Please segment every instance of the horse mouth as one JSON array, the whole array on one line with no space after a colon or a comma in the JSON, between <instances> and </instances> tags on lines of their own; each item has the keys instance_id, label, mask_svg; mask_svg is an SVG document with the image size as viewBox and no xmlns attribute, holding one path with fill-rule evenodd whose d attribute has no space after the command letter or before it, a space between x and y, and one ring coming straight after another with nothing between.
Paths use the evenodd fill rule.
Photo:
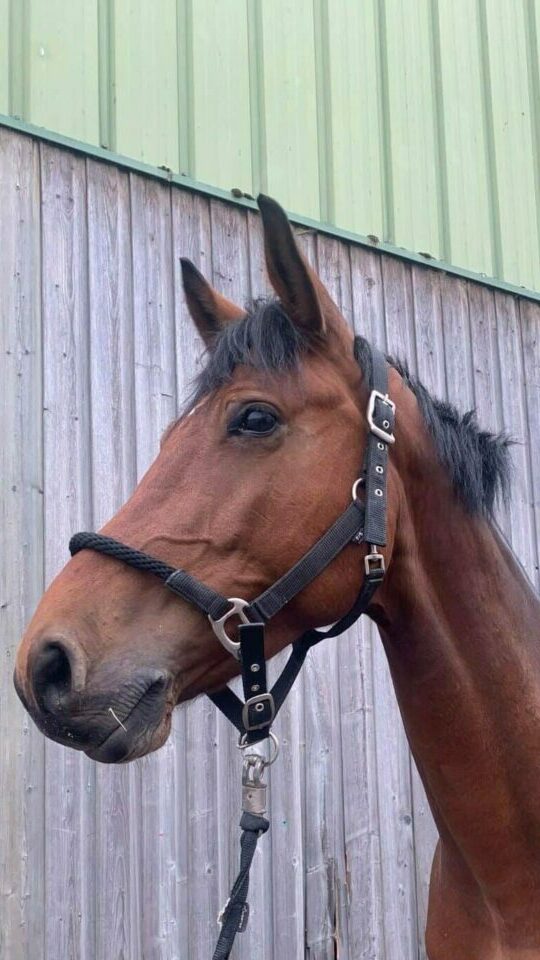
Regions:
<instances>
[{"instance_id":1,"label":"horse mouth","mask_svg":"<svg viewBox=\"0 0 540 960\"><path fill-rule=\"evenodd\" d=\"M172 711L174 706L172 676L166 671L152 671L131 681L124 686L116 689L109 697L106 693L92 694L86 698L68 693L65 699L54 712L41 709L29 701L17 676L14 677L16 691L23 704L42 733L51 740L84 753L91 759L105 763L121 763L133 760L159 748L166 740L170 730ZM125 709L131 700L131 707ZM125 704L123 711L119 704Z\"/></svg>"},{"instance_id":2,"label":"horse mouth","mask_svg":"<svg viewBox=\"0 0 540 960\"><path fill-rule=\"evenodd\" d=\"M84 748L84 752L92 760L104 763L124 763L139 758L163 745L170 731L172 704L163 701L162 697L154 695L151 687L121 721L111 709L112 719L118 723L97 746Z\"/></svg>"}]
</instances>

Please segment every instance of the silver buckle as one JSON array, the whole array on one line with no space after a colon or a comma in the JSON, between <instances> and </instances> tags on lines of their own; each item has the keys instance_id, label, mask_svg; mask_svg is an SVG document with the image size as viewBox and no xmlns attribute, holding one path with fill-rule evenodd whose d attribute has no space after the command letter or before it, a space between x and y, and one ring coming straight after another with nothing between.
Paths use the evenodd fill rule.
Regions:
<instances>
[{"instance_id":1,"label":"silver buckle","mask_svg":"<svg viewBox=\"0 0 540 960\"><path fill-rule=\"evenodd\" d=\"M392 444L396 441L394 435L380 427L374 422L373 417L375 410L376 401L379 400L391 408L393 415L395 412L395 403L390 399L388 395L376 390L372 390L369 398L367 412L367 419L371 432L388 444Z\"/></svg>"},{"instance_id":2,"label":"silver buckle","mask_svg":"<svg viewBox=\"0 0 540 960\"><path fill-rule=\"evenodd\" d=\"M225 631L225 625L229 618L235 615L245 624L250 622L243 610L250 605L246 601L240 598L230 597L227 601L231 603L231 607L220 619L214 620L209 614L208 617L216 636L228 652L232 654L236 659L240 659L240 643L232 640Z\"/></svg>"},{"instance_id":3,"label":"silver buckle","mask_svg":"<svg viewBox=\"0 0 540 960\"><path fill-rule=\"evenodd\" d=\"M242 720L244 727L247 731L252 731L264 728L272 723L275 717L275 704L274 699L271 693L265 693L255 696L247 700L244 704L242 712ZM263 712L265 703L268 703L270 707L270 719L265 720L260 723L249 723L250 708L254 706L256 710L257 704L262 704L261 714Z\"/></svg>"},{"instance_id":4,"label":"silver buckle","mask_svg":"<svg viewBox=\"0 0 540 960\"><path fill-rule=\"evenodd\" d=\"M377 549L375 545L370 544L371 552L366 555L364 559L365 567L365 572L368 576L376 573L380 573L382 579L386 571L385 566L385 561L384 557Z\"/></svg>"},{"instance_id":5,"label":"silver buckle","mask_svg":"<svg viewBox=\"0 0 540 960\"><path fill-rule=\"evenodd\" d=\"M237 933L241 933L246 930L249 918L249 912L250 908L248 903L244 903L242 909L239 922L236 931ZM222 928L224 922L225 914L230 902L230 896L218 915L217 920L218 925Z\"/></svg>"},{"instance_id":6,"label":"silver buckle","mask_svg":"<svg viewBox=\"0 0 540 960\"><path fill-rule=\"evenodd\" d=\"M217 918L217 922L220 927L224 926L223 925L225 912L230 902L230 896L222 908L219 912Z\"/></svg>"}]
</instances>

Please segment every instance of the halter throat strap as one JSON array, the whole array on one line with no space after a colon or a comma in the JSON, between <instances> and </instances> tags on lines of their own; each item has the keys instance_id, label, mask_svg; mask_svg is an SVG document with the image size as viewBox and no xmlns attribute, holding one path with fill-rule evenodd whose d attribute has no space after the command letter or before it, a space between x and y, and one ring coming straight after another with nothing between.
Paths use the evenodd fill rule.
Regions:
<instances>
[{"instance_id":1,"label":"halter throat strap","mask_svg":"<svg viewBox=\"0 0 540 960\"><path fill-rule=\"evenodd\" d=\"M365 371L370 390L366 413L369 429L363 467L353 486L351 503L326 532L287 572L252 601L226 597L184 570L175 568L146 553L132 548L112 538L94 533L80 532L72 537L69 547L72 556L84 549L91 549L158 577L172 591L207 615L218 639L241 663L245 703L227 686L210 698L235 726L247 743L254 743L268 737L271 725L294 682L310 648L321 640L341 634L365 612L385 573L384 558L377 548L386 545L388 447L393 443L395 406L388 396L388 369L384 354L370 346L368 357L370 371ZM348 544L366 542L370 549L364 560L364 577L360 591L351 610L327 631L309 629L293 643L290 656L280 676L269 692L267 688L264 646L264 625L318 576ZM231 618L242 621L237 630L238 639L233 639L225 628ZM360 340L356 337L354 347L356 360L360 360ZM363 501L358 498L361 488L364 492Z\"/></svg>"}]
</instances>

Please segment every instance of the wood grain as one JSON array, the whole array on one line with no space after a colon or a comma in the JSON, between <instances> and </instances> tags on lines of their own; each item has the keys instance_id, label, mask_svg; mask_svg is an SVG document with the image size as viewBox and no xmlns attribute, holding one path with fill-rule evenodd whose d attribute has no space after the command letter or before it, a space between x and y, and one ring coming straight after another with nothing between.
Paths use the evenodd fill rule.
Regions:
<instances>
[{"instance_id":1,"label":"wood grain","mask_svg":"<svg viewBox=\"0 0 540 960\"><path fill-rule=\"evenodd\" d=\"M94 524L97 530L119 508L134 487L136 480L135 448L132 441L135 431L131 244L128 176L117 169L87 161L89 277L90 386L93 423L99 427L91 432L92 503ZM118 960L128 957L138 960L142 957L138 921L140 914L140 883L138 879L140 783L137 766L117 768L98 764L96 771L96 954Z\"/></svg>"},{"instance_id":2,"label":"wood grain","mask_svg":"<svg viewBox=\"0 0 540 960\"><path fill-rule=\"evenodd\" d=\"M0 625L2 640L2 669L0 673L0 797L2 803L0 853L0 956L21 960L35 951L43 953L44 919L43 915L45 838L43 801L45 742L20 704L12 683L14 659L19 638L43 590L43 454L42 431L42 353L40 263L39 147L33 140L13 137L0 131L0 246L2 261L0 272L0 471L0 513L2 520L2 554L5 559L0 572Z\"/></svg>"},{"instance_id":3,"label":"wood grain","mask_svg":"<svg viewBox=\"0 0 540 960\"><path fill-rule=\"evenodd\" d=\"M45 525L44 556L45 579L47 584L68 560L68 538L76 530L91 528L90 415L88 334L88 240L86 228L86 177L85 160L42 144L41 151L42 243L42 310L44 362L43 407ZM47 741L44 800L46 805L45 862L46 960L72 956L85 960L95 957L95 766L79 754Z\"/></svg>"}]
</instances>

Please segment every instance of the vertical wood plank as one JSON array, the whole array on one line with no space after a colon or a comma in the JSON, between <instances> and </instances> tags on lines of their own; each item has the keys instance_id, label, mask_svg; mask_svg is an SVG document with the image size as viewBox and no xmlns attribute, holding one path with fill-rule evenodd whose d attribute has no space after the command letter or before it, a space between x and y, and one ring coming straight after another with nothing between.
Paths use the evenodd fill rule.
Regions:
<instances>
[{"instance_id":1,"label":"vertical wood plank","mask_svg":"<svg viewBox=\"0 0 540 960\"><path fill-rule=\"evenodd\" d=\"M384 352L387 350L386 335L384 320L384 297L382 267L382 257L378 254L359 247L351 246L350 256L351 262L354 327L355 333L367 339Z\"/></svg>"},{"instance_id":2,"label":"vertical wood plank","mask_svg":"<svg viewBox=\"0 0 540 960\"><path fill-rule=\"evenodd\" d=\"M342 779L342 756L339 723L340 697L338 641L328 641L313 651L306 666L305 718L308 732L306 738L306 891L307 901L306 946L314 960L333 957L337 948L344 958L349 956L347 912L348 905L344 834L341 803ZM318 273L333 299L350 322L352 313L349 249L330 239L317 237L316 246ZM345 481L344 498L349 496L349 483Z\"/></svg>"},{"instance_id":3,"label":"vertical wood plank","mask_svg":"<svg viewBox=\"0 0 540 960\"><path fill-rule=\"evenodd\" d=\"M241 759L236 748L236 734L223 716L219 715L217 725L218 752L217 761L217 782L219 786L219 807L221 811L218 824L220 859L219 869L220 889L220 906L225 902L238 869L239 857L239 828L241 791L240 786ZM214 286L236 304L243 305L250 299L250 276L246 212L211 200L210 208L212 237L212 273ZM265 869L265 861L270 851L270 843L268 835L259 842L250 878L250 908L254 921L239 940L237 950L240 960L261 960L270 953L272 941L270 909L262 885ZM237 680L235 688L239 693L240 687Z\"/></svg>"},{"instance_id":4,"label":"vertical wood plank","mask_svg":"<svg viewBox=\"0 0 540 960\"><path fill-rule=\"evenodd\" d=\"M345 855L345 887L347 915L349 958L361 957L367 960L385 960L384 936L382 926L382 891L381 854L374 743L374 697L371 642L380 643L379 639L369 623L364 619L339 640L340 684L340 725L342 758L343 824Z\"/></svg>"},{"instance_id":5,"label":"vertical wood plank","mask_svg":"<svg viewBox=\"0 0 540 960\"><path fill-rule=\"evenodd\" d=\"M85 160L42 144L41 150L43 235L42 233L44 389L45 579L47 583L68 559L68 542L73 531L91 528L89 385L86 202ZM95 923L93 890L95 821L94 816L95 765L77 753L47 741L45 802L46 806L46 960L70 960L74 955L85 960L95 957Z\"/></svg>"},{"instance_id":6,"label":"vertical wood plank","mask_svg":"<svg viewBox=\"0 0 540 960\"><path fill-rule=\"evenodd\" d=\"M515 298L496 292L495 297L495 307L499 349L498 358L500 369L501 397L505 431L519 442L512 446L511 453L513 467L512 490L509 504L505 509L508 519L511 545L530 577L534 579L537 554L534 539L534 515L532 504L530 461L527 449L528 430L524 383L523 359L519 326L519 312Z\"/></svg>"},{"instance_id":7,"label":"vertical wood plank","mask_svg":"<svg viewBox=\"0 0 540 960\"><path fill-rule=\"evenodd\" d=\"M182 844L187 883L186 898L186 912L183 927L178 930L185 943L186 956L210 956L216 940L216 915L221 906L218 885L218 850L217 825L221 813L218 793L212 786L216 781L217 712L213 704L204 698L200 698L182 710L182 716L175 721L184 724L185 751L178 751L178 779L183 778L183 792L178 797L178 805L183 804L184 817L178 842ZM188 313L182 287L180 257L189 257L210 280L212 275L212 250L209 202L186 191L174 191L172 197L176 357L179 404L189 392L189 384L201 365L204 346Z\"/></svg>"},{"instance_id":8,"label":"vertical wood plank","mask_svg":"<svg viewBox=\"0 0 540 960\"><path fill-rule=\"evenodd\" d=\"M135 432L133 386L133 338L130 209L128 176L114 167L87 161L88 202L90 373L92 412L91 459L94 525L98 530L126 500L135 484L136 470L133 439ZM141 904L138 879L140 821L138 817L140 785L135 766L117 767L96 765L96 947L98 960L141 960L139 919Z\"/></svg>"},{"instance_id":9,"label":"vertical wood plank","mask_svg":"<svg viewBox=\"0 0 540 960\"><path fill-rule=\"evenodd\" d=\"M540 584L540 446L537 441L540 436L540 310L539 305L523 299L520 304L520 325L522 341L524 376L524 385L528 431L527 442L532 484L531 496L535 527L535 536L536 556L534 562L533 581L538 589Z\"/></svg>"},{"instance_id":10,"label":"vertical wood plank","mask_svg":"<svg viewBox=\"0 0 540 960\"><path fill-rule=\"evenodd\" d=\"M464 412L474 408L475 402L473 383L473 361L471 345L470 315L467 282L446 276L441 279L442 335L446 376L446 388L448 399Z\"/></svg>"},{"instance_id":11,"label":"vertical wood plank","mask_svg":"<svg viewBox=\"0 0 540 960\"><path fill-rule=\"evenodd\" d=\"M173 418L176 410L176 377L172 272L172 228L169 190L149 179L131 176L131 199L135 388L136 463L138 479L157 455L162 432ZM178 936L176 921L176 878L180 871L176 856L176 750L184 747L171 736L162 750L139 761L141 784L141 846L139 871L144 908L142 912L142 954L145 960L173 960Z\"/></svg>"},{"instance_id":12,"label":"vertical wood plank","mask_svg":"<svg viewBox=\"0 0 540 960\"><path fill-rule=\"evenodd\" d=\"M474 397L479 420L487 429L496 432L502 429L501 395L500 374L498 363L498 352L494 296L492 291L475 284L468 284L470 328L473 365Z\"/></svg>"},{"instance_id":13,"label":"vertical wood plank","mask_svg":"<svg viewBox=\"0 0 540 960\"><path fill-rule=\"evenodd\" d=\"M473 376L474 398L479 423L485 428L493 432L503 431L504 424L502 406L502 397L501 374L499 361L494 292L478 285L469 283L468 290ZM499 525L509 539L509 522L507 513L500 504L496 514Z\"/></svg>"},{"instance_id":14,"label":"vertical wood plank","mask_svg":"<svg viewBox=\"0 0 540 960\"><path fill-rule=\"evenodd\" d=\"M272 298L276 296L269 279L266 267L261 215L248 210L247 215L249 262L251 297L255 300L259 299Z\"/></svg>"},{"instance_id":15,"label":"vertical wood plank","mask_svg":"<svg viewBox=\"0 0 540 960\"><path fill-rule=\"evenodd\" d=\"M302 683L299 678L294 685L279 715L274 728L280 740L280 760L269 771L268 783L269 813L271 824L269 839L271 850L264 864L264 874L261 879L266 898L271 894L271 942L268 946L269 956L277 958L289 954L294 944L298 952L303 951L305 922L304 867L302 801L302 786L301 775L304 763L305 747ZM266 271L261 217L248 211L247 217L249 248L249 260L251 295L254 299L274 296ZM269 665L269 685L275 681L283 668L290 652L288 649L272 659Z\"/></svg>"},{"instance_id":16,"label":"vertical wood plank","mask_svg":"<svg viewBox=\"0 0 540 960\"><path fill-rule=\"evenodd\" d=\"M384 929L387 960L416 959L418 950L416 884L413 826L413 806L410 755L381 642L373 646L373 661L376 711L375 718L375 736L377 756L378 786L383 874ZM407 362L414 373L416 366L414 311L411 274L409 266L397 260L389 258L383 260L382 266L386 327L389 352Z\"/></svg>"},{"instance_id":17,"label":"vertical wood plank","mask_svg":"<svg viewBox=\"0 0 540 960\"><path fill-rule=\"evenodd\" d=\"M45 916L43 911L45 838L43 801L45 741L19 703L12 682L14 659L19 639L43 590L42 338L40 308L40 231L39 148L36 142L3 129L0 134L0 248L3 257L0 272L0 413L2 441L0 445L0 510L4 561L0 570L0 621L3 669L0 674L0 796L2 800L0 839L0 956L17 960L43 956Z\"/></svg>"},{"instance_id":18,"label":"vertical wood plank","mask_svg":"<svg viewBox=\"0 0 540 960\"><path fill-rule=\"evenodd\" d=\"M446 380L444 359L440 276L438 272L412 266L411 273L414 316L414 337L416 350L415 365L419 379L435 397L444 397L446 390Z\"/></svg>"},{"instance_id":19,"label":"vertical wood plank","mask_svg":"<svg viewBox=\"0 0 540 960\"><path fill-rule=\"evenodd\" d=\"M444 398L447 392L441 282L441 275L433 270L413 267L411 272L413 295L416 352L416 366L419 378L434 397ZM425 930L427 915L430 871L438 835L431 814L423 786L413 758L411 756L411 776L413 811L414 855L415 861L419 960L426 960L425 945ZM451 331L447 332L452 352L458 352L459 344L455 343Z\"/></svg>"}]
</instances>

